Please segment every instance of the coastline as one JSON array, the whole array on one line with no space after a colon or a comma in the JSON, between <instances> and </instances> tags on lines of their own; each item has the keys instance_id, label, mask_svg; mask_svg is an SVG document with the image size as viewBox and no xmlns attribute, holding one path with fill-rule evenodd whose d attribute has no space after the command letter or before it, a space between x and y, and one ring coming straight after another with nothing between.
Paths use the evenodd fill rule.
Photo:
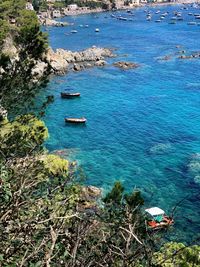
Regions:
<instances>
[{"instance_id":1,"label":"coastline","mask_svg":"<svg viewBox=\"0 0 200 267\"><path fill-rule=\"evenodd\" d=\"M169 2L145 3L140 3L139 5L127 6L121 6L121 7L116 9L115 11L134 9L144 7L155 7L171 5L185 5L189 4L200 3L200 0L195 0L197 1L192 0L188 0L187 2L184 0L180 0L173 2ZM95 9L88 9L84 10L80 9L81 10L76 10L66 11L64 17L67 16L75 16L87 14L100 13L105 13L113 11L111 9L107 10L105 10L101 8L97 8Z\"/></svg>"}]
</instances>

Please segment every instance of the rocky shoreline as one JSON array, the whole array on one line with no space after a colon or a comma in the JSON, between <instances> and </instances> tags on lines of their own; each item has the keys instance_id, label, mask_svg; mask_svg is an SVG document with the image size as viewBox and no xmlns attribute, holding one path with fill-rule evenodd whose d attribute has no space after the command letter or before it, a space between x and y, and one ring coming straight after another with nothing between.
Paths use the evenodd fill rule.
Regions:
<instances>
[{"instance_id":1,"label":"rocky shoreline","mask_svg":"<svg viewBox=\"0 0 200 267\"><path fill-rule=\"evenodd\" d=\"M64 74L71 70L78 71L95 66L105 66L106 62L105 58L115 57L113 53L113 49L96 47L97 46L92 47L78 52L74 52L67 50L62 49L58 49L55 51L51 48L49 48L45 56L45 61L39 59L35 64L34 68L32 70L32 75L35 82L41 78L48 69L50 69L50 73L60 75Z\"/></svg>"}]
</instances>

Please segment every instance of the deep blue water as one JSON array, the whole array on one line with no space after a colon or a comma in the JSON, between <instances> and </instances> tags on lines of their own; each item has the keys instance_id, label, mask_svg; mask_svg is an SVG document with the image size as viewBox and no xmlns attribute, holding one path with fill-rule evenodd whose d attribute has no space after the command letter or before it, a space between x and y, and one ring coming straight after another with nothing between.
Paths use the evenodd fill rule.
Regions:
<instances>
[{"instance_id":1,"label":"deep blue water","mask_svg":"<svg viewBox=\"0 0 200 267\"><path fill-rule=\"evenodd\" d=\"M199 9L182 10L184 20L174 25L168 23L173 11L180 10L181 6L167 6L160 8L161 12L169 11L170 15L160 24L154 21L161 16L154 14L151 22L146 21L144 8L134 10L135 16L129 16L125 11L116 13L133 19L133 21L122 21L111 18L110 13L94 14L65 18L63 19L74 23L73 26L61 28L49 28L50 43L53 48L63 48L73 50L81 50L93 45L116 48L117 58L109 59L107 67L90 69L80 72L52 78L45 91L41 91L40 98L52 93L56 101L48 107L45 122L49 129L50 137L46 144L49 150L67 149L70 158L76 160L83 168L87 176L86 183L101 187L106 191L111 188L115 180L122 181L126 189L130 190L135 187L141 189L146 201L146 207L159 206L169 212L182 198L187 197L177 209L175 219L176 221L171 239L186 241L195 238L200 231L200 184L194 183L194 177L188 174L187 165L192 155L200 152L200 59L182 60L177 58L180 50L184 50L188 53L200 50L200 25L187 25L187 21L193 21L193 17L188 15L188 12L200 13ZM121 60L132 61L141 64L138 69L124 71L112 66L112 62ZM64 116L85 116L88 120L86 126L71 126L64 123ZM68 89L71 88L81 93L80 99L66 100L60 98L60 92ZM159 61L158 58L166 55L172 55L171 61ZM69 34L72 29L78 30L78 34ZM95 34L95 28L99 28L100 32ZM149 9L154 13L158 8ZM79 26L89 24L88 28ZM179 44L182 48L176 48Z\"/></svg>"}]
</instances>

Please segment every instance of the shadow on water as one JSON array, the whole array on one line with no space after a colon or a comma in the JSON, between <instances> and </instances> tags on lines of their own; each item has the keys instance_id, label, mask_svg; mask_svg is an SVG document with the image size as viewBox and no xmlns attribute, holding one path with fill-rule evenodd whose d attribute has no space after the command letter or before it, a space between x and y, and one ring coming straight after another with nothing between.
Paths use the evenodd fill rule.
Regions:
<instances>
[{"instance_id":1,"label":"shadow on water","mask_svg":"<svg viewBox=\"0 0 200 267\"><path fill-rule=\"evenodd\" d=\"M65 127L74 128L85 128L88 126L84 123L75 123L65 122Z\"/></svg>"}]
</instances>

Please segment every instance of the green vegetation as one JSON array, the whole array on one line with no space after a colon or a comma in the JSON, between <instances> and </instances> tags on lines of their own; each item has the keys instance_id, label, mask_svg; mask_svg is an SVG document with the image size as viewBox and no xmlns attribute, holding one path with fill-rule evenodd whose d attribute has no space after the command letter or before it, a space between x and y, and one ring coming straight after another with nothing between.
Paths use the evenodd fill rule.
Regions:
<instances>
[{"instance_id":1,"label":"green vegetation","mask_svg":"<svg viewBox=\"0 0 200 267\"><path fill-rule=\"evenodd\" d=\"M191 246L188 246L188 247L181 243L171 242L170 243L166 243L160 250L160 251L154 254L154 258L153 262L155 266L162 267L173 267L177 266L184 267L196 267L200 266L200 246L195 245Z\"/></svg>"},{"instance_id":2,"label":"green vegetation","mask_svg":"<svg viewBox=\"0 0 200 267\"><path fill-rule=\"evenodd\" d=\"M48 46L47 37L45 34L40 31L40 26L35 12L33 11L27 10L23 10L19 12L19 17L17 20L18 30L19 34L18 34L16 39L17 43L18 44L22 46L24 51L30 56L31 56L36 59L41 57L46 50Z\"/></svg>"},{"instance_id":3,"label":"green vegetation","mask_svg":"<svg viewBox=\"0 0 200 267\"><path fill-rule=\"evenodd\" d=\"M23 107L30 109L31 100L34 96L37 88L31 83L32 75L32 70L38 59L45 61L45 53L48 46L48 42L47 35L42 32L35 12L25 9L26 0L1 0L0 3L0 66L4 70L0 76L0 103L11 112L18 107L20 109ZM12 63L14 58L14 64Z\"/></svg>"},{"instance_id":4,"label":"green vegetation","mask_svg":"<svg viewBox=\"0 0 200 267\"><path fill-rule=\"evenodd\" d=\"M48 154L44 146L44 142L48 137L48 131L43 121L39 120L38 114L30 114L30 105L35 94L39 89L35 86L30 87L31 71L35 65L35 61L43 56L47 46L47 37L41 32L35 12L25 10L25 1L21 0L0 0L0 44L3 49L5 37L10 38L19 51L19 59L12 67L10 53L0 53L0 66L5 70L0 79L0 190L0 266L5 267L17 266L38 267L42 266L51 267L61 266L75 267L83 266L140 267L144 266L161 267L192 266L196 267L200 265L199 253L200 247L196 245L188 246L181 243L167 243L161 246L161 239L164 233L154 234L147 231L144 214L142 208L144 201L140 191L136 190L130 193L126 193L123 186L120 182L116 182L110 192L102 199L95 193L82 186L76 166L65 159L53 154ZM54 100L50 95L43 104L38 108L40 115L44 112L46 106ZM7 113L1 105L9 111L13 116L6 117ZM39 8L41 1L34 1L34 5ZM43 1L44 7L47 2Z\"/></svg>"}]
</instances>

